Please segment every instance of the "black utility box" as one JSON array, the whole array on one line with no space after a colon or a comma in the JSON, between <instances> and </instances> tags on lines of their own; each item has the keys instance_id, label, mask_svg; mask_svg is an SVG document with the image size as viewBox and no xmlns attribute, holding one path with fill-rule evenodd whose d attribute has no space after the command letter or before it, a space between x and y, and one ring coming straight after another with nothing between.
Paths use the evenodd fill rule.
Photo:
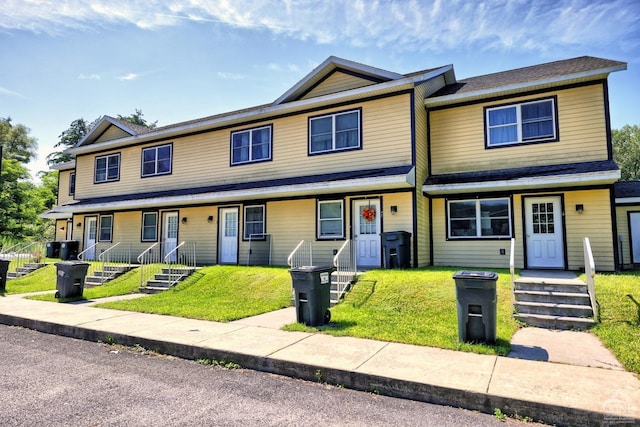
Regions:
<instances>
[{"instance_id":1,"label":"black utility box","mask_svg":"<svg viewBox=\"0 0 640 427\"><path fill-rule=\"evenodd\" d=\"M295 296L296 316L296 321L311 326L320 326L329 322L331 317L330 306L331 275L335 268L328 266L304 266L290 269L291 278Z\"/></svg>"},{"instance_id":2,"label":"black utility box","mask_svg":"<svg viewBox=\"0 0 640 427\"><path fill-rule=\"evenodd\" d=\"M472 271L458 271L453 276L456 286L458 329L459 341L464 341L495 343L497 326L497 296L496 283L499 276L494 272Z\"/></svg>"}]
</instances>

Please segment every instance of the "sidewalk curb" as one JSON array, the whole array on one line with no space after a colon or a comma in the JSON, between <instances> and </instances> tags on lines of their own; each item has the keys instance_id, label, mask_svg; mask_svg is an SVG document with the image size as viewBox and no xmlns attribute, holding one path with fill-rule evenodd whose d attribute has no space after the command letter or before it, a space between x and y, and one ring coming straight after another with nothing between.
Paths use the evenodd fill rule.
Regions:
<instances>
[{"instance_id":1,"label":"sidewalk curb","mask_svg":"<svg viewBox=\"0 0 640 427\"><path fill-rule=\"evenodd\" d=\"M0 322L6 325L23 327L41 332L94 342L110 342L128 346L139 345L150 351L191 360L204 359L224 360L237 363L244 368L316 382L321 382L346 388L388 396L462 408L492 414L497 407L505 415L516 416L527 416L536 421L560 425L598 426L619 424L640 425L640 419L615 417L606 413L522 400L411 381L395 379L371 374L317 366L303 363L280 360L274 358L250 355L235 352L199 347L195 345L181 344L115 333L109 333L102 331L44 321L28 319L12 315L0 314Z\"/></svg>"}]
</instances>

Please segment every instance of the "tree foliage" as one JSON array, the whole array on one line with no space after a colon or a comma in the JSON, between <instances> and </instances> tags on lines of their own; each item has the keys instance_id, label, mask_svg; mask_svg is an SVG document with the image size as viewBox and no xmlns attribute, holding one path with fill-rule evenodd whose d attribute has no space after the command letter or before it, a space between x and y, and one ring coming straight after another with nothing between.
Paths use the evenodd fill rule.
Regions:
<instances>
[{"instance_id":1,"label":"tree foliage","mask_svg":"<svg viewBox=\"0 0 640 427\"><path fill-rule=\"evenodd\" d=\"M614 153L614 159L620 168L622 180L640 180L640 128L636 125L626 125L620 130L612 129L612 137Z\"/></svg>"},{"instance_id":2,"label":"tree foliage","mask_svg":"<svg viewBox=\"0 0 640 427\"><path fill-rule=\"evenodd\" d=\"M143 117L144 115L141 110L135 109L134 113L128 116L117 115L117 118L122 121L123 121L150 129L154 129L157 125L157 120L152 123L148 123Z\"/></svg>"},{"instance_id":3,"label":"tree foliage","mask_svg":"<svg viewBox=\"0 0 640 427\"><path fill-rule=\"evenodd\" d=\"M11 123L12 119L10 118L0 118L0 143L3 147L3 157L6 159L12 159L25 164L37 157L37 150L38 146L36 138L29 136L30 129L21 124L14 125Z\"/></svg>"}]
</instances>

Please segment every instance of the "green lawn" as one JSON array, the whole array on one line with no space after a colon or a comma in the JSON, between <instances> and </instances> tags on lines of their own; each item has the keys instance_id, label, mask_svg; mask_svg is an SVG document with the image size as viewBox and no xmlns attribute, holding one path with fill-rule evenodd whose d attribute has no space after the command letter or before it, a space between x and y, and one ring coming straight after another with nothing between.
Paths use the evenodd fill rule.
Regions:
<instances>
[{"instance_id":1,"label":"green lawn","mask_svg":"<svg viewBox=\"0 0 640 427\"><path fill-rule=\"evenodd\" d=\"M332 321L327 325L316 328L310 328L300 324L287 325L286 330L317 330L337 336L350 336L490 354L508 354L510 347L509 342L518 325L512 315L510 276L506 270L493 270L500 274L497 284L498 301L497 328L497 345L458 343L457 309L455 283L452 276L460 268L430 268L428 269L396 270L373 270L361 275L357 283L342 303L332 308Z\"/></svg>"},{"instance_id":2,"label":"green lawn","mask_svg":"<svg viewBox=\"0 0 640 427\"><path fill-rule=\"evenodd\" d=\"M22 294L43 291L52 291L56 289L56 267L52 263L23 277L6 281L6 288L4 294L8 295L15 294Z\"/></svg>"},{"instance_id":3,"label":"green lawn","mask_svg":"<svg viewBox=\"0 0 640 427\"><path fill-rule=\"evenodd\" d=\"M265 267L213 266L198 270L187 279L170 290L146 298L100 304L101 307L177 316L199 319L225 322L273 311L289 306L291 299L290 276L286 268Z\"/></svg>"}]
</instances>

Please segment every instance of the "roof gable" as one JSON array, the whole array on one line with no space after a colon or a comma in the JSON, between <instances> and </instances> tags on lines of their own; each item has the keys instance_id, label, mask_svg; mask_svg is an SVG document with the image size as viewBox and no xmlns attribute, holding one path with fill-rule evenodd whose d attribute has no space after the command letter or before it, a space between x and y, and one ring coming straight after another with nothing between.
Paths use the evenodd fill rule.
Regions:
<instances>
[{"instance_id":1,"label":"roof gable","mask_svg":"<svg viewBox=\"0 0 640 427\"><path fill-rule=\"evenodd\" d=\"M84 146L100 142L106 142L131 136L135 136L149 131L149 129L138 125L133 124L105 115L98 122L80 142L75 146Z\"/></svg>"},{"instance_id":2,"label":"roof gable","mask_svg":"<svg viewBox=\"0 0 640 427\"><path fill-rule=\"evenodd\" d=\"M365 86L368 84L380 83L398 79L405 77L404 75L387 71L377 68L333 56L331 56L308 74L280 97L272 103L275 105L302 99L309 98L309 94L317 88L324 87L324 89L319 89L322 95L330 94L335 92L327 91L330 85L323 85L324 82L332 77L332 75L338 71L343 74L350 75L360 80L352 80L348 83L358 85L346 88L338 86L336 92L355 88ZM340 78L345 76L337 75L336 79Z\"/></svg>"}]
</instances>

